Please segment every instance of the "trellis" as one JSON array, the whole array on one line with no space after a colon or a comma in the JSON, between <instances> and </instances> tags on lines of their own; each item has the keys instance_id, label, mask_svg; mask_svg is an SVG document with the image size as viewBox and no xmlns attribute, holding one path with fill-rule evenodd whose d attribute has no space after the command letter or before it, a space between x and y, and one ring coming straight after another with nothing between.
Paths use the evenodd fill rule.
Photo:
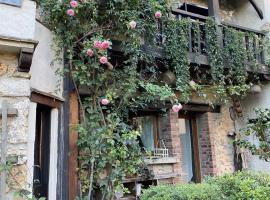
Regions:
<instances>
[{"instance_id":1,"label":"trellis","mask_svg":"<svg viewBox=\"0 0 270 200\"><path fill-rule=\"evenodd\" d=\"M13 117L18 115L18 113L17 109L12 108L8 108L8 104L6 100L5 99L2 103L2 107L0 110L0 116L2 119L1 141L0 149L1 153L0 155L1 160L0 164L1 166L5 166L7 161L7 147L8 129L8 124L7 126L8 121L8 117ZM6 172L3 170L0 175L0 199L6 199Z\"/></svg>"}]
</instances>

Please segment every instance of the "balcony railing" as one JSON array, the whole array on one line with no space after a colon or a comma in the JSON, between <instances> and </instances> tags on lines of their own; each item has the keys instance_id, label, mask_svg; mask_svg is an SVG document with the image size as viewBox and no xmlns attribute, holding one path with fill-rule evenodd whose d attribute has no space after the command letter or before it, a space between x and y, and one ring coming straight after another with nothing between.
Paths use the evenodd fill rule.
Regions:
<instances>
[{"instance_id":1,"label":"balcony railing","mask_svg":"<svg viewBox=\"0 0 270 200\"><path fill-rule=\"evenodd\" d=\"M190 18L191 22L188 29L188 46L187 50L189 54L190 63L198 64L203 65L209 65L209 62L207 52L208 47L207 43L207 39L206 23L205 23L208 18L204 16L177 9L173 9L172 13L176 19L180 20L183 18ZM263 32L239 26L226 23L221 23L223 24L218 25L219 31L220 48L224 48L226 33L225 28L232 28L238 31L243 33L243 42L242 44L245 49L247 53L246 60L247 65L247 69L249 72L249 64L254 61L260 66L259 72L265 74L270 74L265 66L265 53L262 47L263 45L263 40L266 36ZM160 24L158 24L158 33L156 39L157 45L161 47L166 44L166 37L163 32L164 32L164 27ZM156 51L157 56L163 57L164 55L162 48L161 48ZM146 48L145 46L146 50L153 51Z\"/></svg>"}]
</instances>

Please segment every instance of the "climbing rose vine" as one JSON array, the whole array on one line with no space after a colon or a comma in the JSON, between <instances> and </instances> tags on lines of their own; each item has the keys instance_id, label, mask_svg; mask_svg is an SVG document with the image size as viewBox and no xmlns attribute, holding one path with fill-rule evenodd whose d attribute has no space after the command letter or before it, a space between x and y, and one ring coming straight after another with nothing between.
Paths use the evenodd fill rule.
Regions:
<instances>
[{"instance_id":1,"label":"climbing rose vine","mask_svg":"<svg viewBox=\"0 0 270 200\"><path fill-rule=\"evenodd\" d=\"M133 124L131 117L135 115L140 111L146 108L154 109L158 111L171 108L173 112L180 112L184 107L178 102L188 102L193 92L200 92L201 85L207 82L208 76L197 77L197 81L191 80L190 66L188 54L188 28L197 22L189 20L177 20L168 18L169 8L167 0L60 0L40 0L39 4L43 21L55 36L55 42L59 48L64 51L65 61L65 69L69 71L77 92L84 87L87 92L83 98L79 98L81 113L81 119L77 127L79 135L78 146L80 151L79 156L79 168L78 172L81 185L80 196L89 199L94 195L101 193L103 199L112 199L116 193L126 192L122 184L125 177L139 174L143 163L142 154L137 139L140 135ZM226 92L225 83L225 78L241 78L237 83L242 83L246 75L242 70L238 70L233 76L223 77L222 54L217 48L219 38L214 34L208 34L208 40L213 48L214 57L210 56L211 74L217 81L213 83L223 87L220 93ZM157 35L161 37L163 47L165 55L163 60L155 58L154 53L142 49L158 49ZM160 77L166 70L175 72L176 83L168 85L165 81L161 81ZM230 40L227 46L228 54L236 50L237 43ZM217 30L211 20L207 30L212 33ZM235 68L243 62L233 62ZM243 52L238 52L239 57L243 58ZM176 96L175 91L180 92L180 95ZM160 27L165 29L161 34ZM237 34L231 31L232 37ZM59 57L64 52L59 51ZM95 194L92 192L95 187Z\"/></svg>"},{"instance_id":2,"label":"climbing rose vine","mask_svg":"<svg viewBox=\"0 0 270 200\"><path fill-rule=\"evenodd\" d=\"M63 50L67 60L66 67L70 72L78 90L82 87L86 87L89 92L81 102L82 116L81 122L76 126L79 134L78 146L80 151L79 158L79 171L81 186L81 196L89 199L93 194L93 189L101 192L103 199L112 199L116 192L125 192L121 181L127 176L136 175L143 164L142 156L137 139L140 133L134 129L129 115L150 106L165 105L165 102L171 102L174 112L180 111L182 107L177 100L172 88L167 85L158 83L158 68L154 57L150 54L145 53L141 48L144 44L155 46L155 37L158 20L165 17L167 10L167 5L165 1L147 0L95 0L73 1L44 0L39 3L44 23L54 32L56 44ZM120 49L120 56L115 56L116 49Z\"/></svg>"}]
</instances>

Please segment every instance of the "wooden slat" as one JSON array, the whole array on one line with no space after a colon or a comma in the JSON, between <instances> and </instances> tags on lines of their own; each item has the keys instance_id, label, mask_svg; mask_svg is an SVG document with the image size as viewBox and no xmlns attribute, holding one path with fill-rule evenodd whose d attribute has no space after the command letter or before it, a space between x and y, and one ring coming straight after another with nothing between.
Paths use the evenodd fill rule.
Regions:
<instances>
[{"instance_id":1,"label":"wooden slat","mask_svg":"<svg viewBox=\"0 0 270 200\"><path fill-rule=\"evenodd\" d=\"M219 113L220 111L220 106L211 107L211 106L206 105L190 104L184 104L183 107L183 111L198 112L214 112Z\"/></svg>"},{"instance_id":2,"label":"wooden slat","mask_svg":"<svg viewBox=\"0 0 270 200\"><path fill-rule=\"evenodd\" d=\"M179 15L186 17L194 18L197 19L204 20L208 19L208 17L201 15L193 13L186 11L185 11L178 9L174 8L170 11L172 11L172 14Z\"/></svg>"},{"instance_id":3,"label":"wooden slat","mask_svg":"<svg viewBox=\"0 0 270 200\"><path fill-rule=\"evenodd\" d=\"M79 120L79 107L76 92L74 91L70 93L70 98L69 96L70 102L70 113L69 117L70 123L69 145L69 200L73 200L76 198L78 185L77 186L78 181L77 170L78 165L77 161L78 155L78 150L77 146L78 134L75 129L74 129Z\"/></svg>"},{"instance_id":4,"label":"wooden slat","mask_svg":"<svg viewBox=\"0 0 270 200\"><path fill-rule=\"evenodd\" d=\"M6 160L7 142L7 122L8 112L7 101L4 100L2 103L2 122L1 145L1 165L4 166L6 165ZM1 171L0 182L0 199L6 199L6 173L4 170L2 173Z\"/></svg>"},{"instance_id":5,"label":"wooden slat","mask_svg":"<svg viewBox=\"0 0 270 200\"><path fill-rule=\"evenodd\" d=\"M189 51L191 54L192 50L192 24L189 24L188 31L189 39L188 43L189 41Z\"/></svg>"},{"instance_id":6,"label":"wooden slat","mask_svg":"<svg viewBox=\"0 0 270 200\"><path fill-rule=\"evenodd\" d=\"M197 28L196 26L197 30L197 34L198 38L197 37L198 47L198 52L201 53L201 36L200 25L201 24L197 23Z\"/></svg>"}]
</instances>

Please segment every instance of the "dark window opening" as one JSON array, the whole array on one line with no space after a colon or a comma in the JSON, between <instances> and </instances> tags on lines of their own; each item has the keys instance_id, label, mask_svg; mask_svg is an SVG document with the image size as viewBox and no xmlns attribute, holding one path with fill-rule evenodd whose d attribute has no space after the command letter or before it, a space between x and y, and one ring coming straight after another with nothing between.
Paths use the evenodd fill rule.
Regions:
<instances>
[{"instance_id":1,"label":"dark window opening","mask_svg":"<svg viewBox=\"0 0 270 200\"><path fill-rule=\"evenodd\" d=\"M208 14L208 8L203 7L193 4L184 3L178 8L181 10L189 12L196 14L203 15L201 16L206 16L207 18Z\"/></svg>"},{"instance_id":2,"label":"dark window opening","mask_svg":"<svg viewBox=\"0 0 270 200\"><path fill-rule=\"evenodd\" d=\"M34 196L38 198L43 197L48 198L49 175L50 157L50 140L51 118L51 108L43 105L38 104L37 106L36 115L36 133L35 137L34 158L34 164L33 187L33 192Z\"/></svg>"}]
</instances>

